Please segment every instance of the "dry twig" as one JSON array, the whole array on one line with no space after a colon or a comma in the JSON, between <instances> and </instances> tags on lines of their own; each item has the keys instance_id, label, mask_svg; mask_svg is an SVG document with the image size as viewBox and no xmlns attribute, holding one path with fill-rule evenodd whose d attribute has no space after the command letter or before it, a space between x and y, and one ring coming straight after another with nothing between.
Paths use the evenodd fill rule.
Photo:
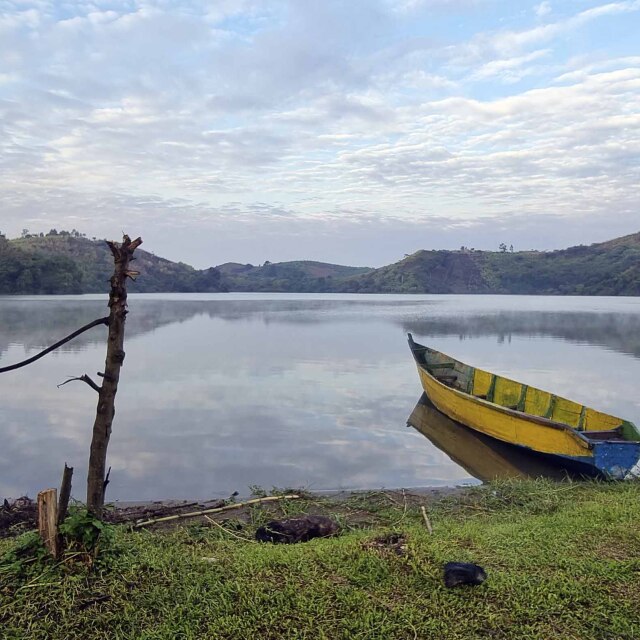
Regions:
<instances>
[{"instance_id":1,"label":"dry twig","mask_svg":"<svg viewBox=\"0 0 640 640\"><path fill-rule=\"evenodd\" d=\"M430 521L427 514L425 506L421 506L421 511L427 528L430 534L433 535L433 529Z\"/></svg>"},{"instance_id":2,"label":"dry twig","mask_svg":"<svg viewBox=\"0 0 640 640\"><path fill-rule=\"evenodd\" d=\"M272 501L295 499L299 499L301 496L293 494L292 495L276 496L272 496L254 499L244 502L227 505L221 507L173 515L144 521L133 525L133 528L140 528L158 523L171 521L191 518L213 513L217 513L240 508L249 505Z\"/></svg>"},{"instance_id":3,"label":"dry twig","mask_svg":"<svg viewBox=\"0 0 640 640\"><path fill-rule=\"evenodd\" d=\"M203 517L212 524L216 526L229 535L242 541L252 543L256 543L257 541L252 539L246 538L238 535L222 526L222 525L207 515Z\"/></svg>"}]
</instances>

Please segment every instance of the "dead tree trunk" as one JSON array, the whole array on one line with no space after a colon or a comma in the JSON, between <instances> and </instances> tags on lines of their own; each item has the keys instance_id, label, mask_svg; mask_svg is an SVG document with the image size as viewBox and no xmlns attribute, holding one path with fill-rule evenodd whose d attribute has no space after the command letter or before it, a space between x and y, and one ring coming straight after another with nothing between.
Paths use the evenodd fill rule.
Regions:
<instances>
[{"instance_id":1,"label":"dead tree trunk","mask_svg":"<svg viewBox=\"0 0 640 640\"><path fill-rule=\"evenodd\" d=\"M99 396L91 443L87 487L87 507L96 517L101 517L104 501L106 456L115 410L115 398L117 391L120 371L125 356L124 345L125 322L127 311L127 277L134 278L138 273L129 269L129 264L133 259L133 253L142 242L141 237L133 241L125 234L122 243L108 242L115 264L114 273L110 280L111 287L109 298L110 314L108 324L109 329L105 367L102 384L98 391Z\"/></svg>"},{"instance_id":2,"label":"dead tree trunk","mask_svg":"<svg viewBox=\"0 0 640 640\"><path fill-rule=\"evenodd\" d=\"M61 485L60 494L58 504L58 518L57 522L60 526L64 521L67 515L72 485L73 467L68 467L65 461Z\"/></svg>"}]
</instances>

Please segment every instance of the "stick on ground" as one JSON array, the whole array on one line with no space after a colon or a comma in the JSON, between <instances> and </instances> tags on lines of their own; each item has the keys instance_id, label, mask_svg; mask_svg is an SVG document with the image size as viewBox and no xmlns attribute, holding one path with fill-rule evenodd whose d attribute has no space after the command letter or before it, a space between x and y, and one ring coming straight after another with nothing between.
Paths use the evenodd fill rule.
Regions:
<instances>
[{"instance_id":1,"label":"stick on ground","mask_svg":"<svg viewBox=\"0 0 640 640\"><path fill-rule=\"evenodd\" d=\"M425 506L421 506L421 511L426 525L428 530L431 535L433 534L433 529L430 521L427 514Z\"/></svg>"},{"instance_id":2,"label":"stick on ground","mask_svg":"<svg viewBox=\"0 0 640 640\"><path fill-rule=\"evenodd\" d=\"M221 507L173 515L144 521L133 525L134 529L140 528L158 523L171 521L191 518L213 513L217 513L240 508L250 505L255 504L272 501L298 499L302 496L291 494L293 495L275 496L254 499L247 501L228 505Z\"/></svg>"}]
</instances>

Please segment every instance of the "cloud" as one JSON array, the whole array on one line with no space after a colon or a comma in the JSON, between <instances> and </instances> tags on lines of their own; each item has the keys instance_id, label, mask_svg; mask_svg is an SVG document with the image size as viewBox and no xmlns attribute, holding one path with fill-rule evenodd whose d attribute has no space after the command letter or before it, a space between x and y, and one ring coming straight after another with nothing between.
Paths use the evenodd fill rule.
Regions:
<instances>
[{"instance_id":1,"label":"cloud","mask_svg":"<svg viewBox=\"0 0 640 640\"><path fill-rule=\"evenodd\" d=\"M482 65L470 75L470 80L484 80L491 77L499 77L504 81L515 81L519 80L527 73L527 69L522 70L526 64L547 56L552 52L548 49L537 50L525 55L504 59L496 59Z\"/></svg>"},{"instance_id":2,"label":"cloud","mask_svg":"<svg viewBox=\"0 0 640 640\"><path fill-rule=\"evenodd\" d=\"M552 12L551 3L546 0L534 7L534 12L537 17L541 18Z\"/></svg>"},{"instance_id":3,"label":"cloud","mask_svg":"<svg viewBox=\"0 0 640 640\"><path fill-rule=\"evenodd\" d=\"M194 237L210 228L226 240L221 250L232 252L235 237L246 262L257 233L275 244L270 259L293 256L301 245L295 240L334 229L321 246L334 260L339 258L330 243L343 247L342 262L354 262L339 232L352 239L365 227L379 230L368 236L370 255L358 250L359 262L376 265L389 227L399 242L411 237L407 229L434 228L444 219L462 224L496 216L506 224L515 211L532 217L580 220L585 229L600 229L600 217L614 213L630 221L638 175L636 131L640 109L640 78L633 40L624 37L638 21L639 2L623 1L594 5L570 15L545 3L530 6L529 17L499 12L490 2L344 2L302 3L284 0L207 3L195 0L180 3L107 0L73 5L25 0L7 3L0 25L0 190L3 232L73 226L98 237L129 221L162 246L171 246L168 234L184 224ZM615 46L605 38L593 44L580 33L604 22L617 33ZM179 258L204 265L205 249L192 257L187 248Z\"/></svg>"}]
</instances>

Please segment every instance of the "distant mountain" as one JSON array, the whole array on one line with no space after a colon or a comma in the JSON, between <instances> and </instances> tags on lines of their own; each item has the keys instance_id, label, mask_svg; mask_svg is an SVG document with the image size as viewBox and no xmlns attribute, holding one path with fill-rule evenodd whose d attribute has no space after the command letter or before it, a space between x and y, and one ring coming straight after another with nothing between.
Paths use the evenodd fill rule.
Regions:
<instances>
[{"instance_id":1,"label":"distant mountain","mask_svg":"<svg viewBox=\"0 0 640 640\"><path fill-rule=\"evenodd\" d=\"M456 251L419 251L398 262L343 281L336 290L345 292L398 293L460 293L598 295L640 295L640 233L588 246L582 245L550 252L512 252L504 250L499 252L477 251L464 249Z\"/></svg>"},{"instance_id":2,"label":"distant mountain","mask_svg":"<svg viewBox=\"0 0 640 640\"><path fill-rule=\"evenodd\" d=\"M261 266L254 266L250 264L228 263L217 266L230 290L237 291L303 292L322 292L333 291L344 280L349 277L370 272L372 269L364 267L351 267L312 261L293 261L289 262L273 263L267 262Z\"/></svg>"},{"instance_id":3,"label":"distant mountain","mask_svg":"<svg viewBox=\"0 0 640 640\"><path fill-rule=\"evenodd\" d=\"M108 281L113 271L112 255L104 241L90 240L77 233L63 232L44 236L36 235L10 240L0 236L0 294L53 294L107 292L109 287ZM136 261L131 266L141 274L135 282L131 281L129 287L131 292L215 292L227 290L217 269L197 270L183 263L175 263L138 248L135 253Z\"/></svg>"},{"instance_id":4,"label":"distant mountain","mask_svg":"<svg viewBox=\"0 0 640 640\"><path fill-rule=\"evenodd\" d=\"M640 296L640 232L601 243L547 252L530 251L518 252L503 250L497 252L468 249L419 251L393 264L376 269L344 266L312 261L267 262L261 266L229 262L206 270L197 270L183 263L175 263L140 249L136 251L135 269L141 272L139 279L131 284L131 292L205 292L228 291L405 293L600 295L621 295ZM45 236L35 235L9 241L0 235L0 294L23 293L65 293L106 292L113 265L111 255L104 241L89 240L76 232L62 232Z\"/></svg>"}]
</instances>

